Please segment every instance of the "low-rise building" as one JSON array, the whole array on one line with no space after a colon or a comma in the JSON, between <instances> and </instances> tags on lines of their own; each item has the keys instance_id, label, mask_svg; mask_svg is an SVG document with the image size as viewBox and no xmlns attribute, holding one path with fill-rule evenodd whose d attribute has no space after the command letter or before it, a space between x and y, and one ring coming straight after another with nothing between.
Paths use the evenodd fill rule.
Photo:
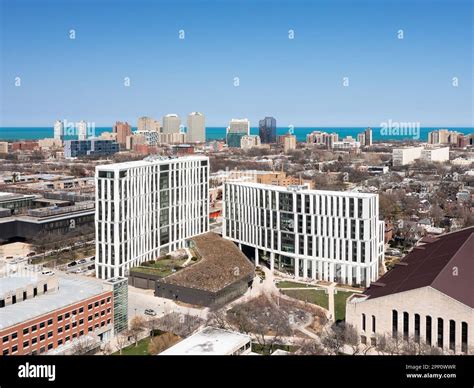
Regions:
<instances>
[{"instance_id":1,"label":"low-rise building","mask_svg":"<svg viewBox=\"0 0 474 388\"><path fill-rule=\"evenodd\" d=\"M170 356L175 355L195 355L199 356L208 355L245 355L251 353L251 338L249 335L214 327L207 327L202 330L181 341L159 354L162 355Z\"/></svg>"},{"instance_id":2,"label":"low-rise building","mask_svg":"<svg viewBox=\"0 0 474 388\"><path fill-rule=\"evenodd\" d=\"M371 285L361 294L355 294L348 299L346 307L346 322L355 327L362 343L375 345L379 336L387 336L406 341L414 341L443 349L457 354L473 352L474 346L474 295L473 291L474 263L472 254L474 247L474 227L439 236L433 237L417 246L392 269Z\"/></svg>"},{"instance_id":3,"label":"low-rise building","mask_svg":"<svg viewBox=\"0 0 474 388\"><path fill-rule=\"evenodd\" d=\"M45 353L69 343L77 338L93 334L102 341L106 341L111 338L113 332L114 316L113 292L106 290L101 282L84 278L58 277L54 276L24 277L8 277L0 278L0 347L3 355L32 355Z\"/></svg>"},{"instance_id":4,"label":"low-rise building","mask_svg":"<svg viewBox=\"0 0 474 388\"><path fill-rule=\"evenodd\" d=\"M64 154L65 158L71 158L89 156L105 156L114 154L119 151L119 144L116 142L111 140L93 139L89 139L85 140L66 140L64 143Z\"/></svg>"},{"instance_id":5,"label":"low-rise building","mask_svg":"<svg viewBox=\"0 0 474 388\"><path fill-rule=\"evenodd\" d=\"M414 163L416 159L420 159L422 153L423 147L414 147L394 148L392 151L392 156L393 166L401 166L408 165Z\"/></svg>"},{"instance_id":6,"label":"low-rise building","mask_svg":"<svg viewBox=\"0 0 474 388\"><path fill-rule=\"evenodd\" d=\"M241 139L241 148L244 149L249 149L255 147L260 146L261 143L260 136L256 135L244 135Z\"/></svg>"},{"instance_id":7,"label":"low-rise building","mask_svg":"<svg viewBox=\"0 0 474 388\"><path fill-rule=\"evenodd\" d=\"M423 161L432 162L442 162L449 161L449 152L450 148L448 147L442 147L438 148L426 148L422 150L421 154L421 158Z\"/></svg>"}]
</instances>

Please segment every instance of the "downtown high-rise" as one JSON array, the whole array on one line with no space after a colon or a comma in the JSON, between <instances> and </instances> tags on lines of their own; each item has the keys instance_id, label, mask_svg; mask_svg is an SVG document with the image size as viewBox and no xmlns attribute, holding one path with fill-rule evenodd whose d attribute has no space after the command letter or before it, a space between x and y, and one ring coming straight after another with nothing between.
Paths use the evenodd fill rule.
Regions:
<instances>
[{"instance_id":1,"label":"downtown high-rise","mask_svg":"<svg viewBox=\"0 0 474 388\"><path fill-rule=\"evenodd\" d=\"M179 248L183 248L187 239L196 235L207 232L209 228L208 216L209 208L209 159L203 156L190 156L180 158L158 157L149 157L144 160L106 165L96 166L96 277L104 279L119 276L126 276L129 269L142 263L154 259Z\"/></svg>"},{"instance_id":2,"label":"downtown high-rise","mask_svg":"<svg viewBox=\"0 0 474 388\"><path fill-rule=\"evenodd\" d=\"M275 143L276 141L276 119L272 117L265 117L265 118L259 121L259 135L262 143L265 144Z\"/></svg>"},{"instance_id":3,"label":"downtown high-rise","mask_svg":"<svg viewBox=\"0 0 474 388\"><path fill-rule=\"evenodd\" d=\"M203 114L199 112L193 112L188 115L187 122L187 142L205 142L205 118Z\"/></svg>"},{"instance_id":4,"label":"downtown high-rise","mask_svg":"<svg viewBox=\"0 0 474 388\"><path fill-rule=\"evenodd\" d=\"M310 190L302 186L293 186L285 187L238 181L229 181L224 184L223 225L223 236L234 241L243 249L255 257L255 264L265 261L271 269L288 273L298 278L329 281L352 285L368 285L379 277L379 266L383 261L384 222L379 220L378 195L361 193L332 191Z\"/></svg>"},{"instance_id":5,"label":"downtown high-rise","mask_svg":"<svg viewBox=\"0 0 474 388\"><path fill-rule=\"evenodd\" d=\"M241 141L244 136L250 135L250 123L248 119L232 119L229 124L226 134L226 142L228 147L237 148L241 148Z\"/></svg>"}]
</instances>

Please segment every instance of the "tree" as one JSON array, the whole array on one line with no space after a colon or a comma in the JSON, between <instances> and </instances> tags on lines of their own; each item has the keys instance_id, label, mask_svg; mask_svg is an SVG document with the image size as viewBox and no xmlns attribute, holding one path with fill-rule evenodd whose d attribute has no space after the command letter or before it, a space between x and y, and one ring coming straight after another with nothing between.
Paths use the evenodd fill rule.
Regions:
<instances>
[{"instance_id":1,"label":"tree","mask_svg":"<svg viewBox=\"0 0 474 388\"><path fill-rule=\"evenodd\" d=\"M322 335L321 340L322 345L328 350L330 354L338 355L343 347L345 343L345 331L344 324L340 324L338 325L334 325L332 328L326 329Z\"/></svg>"},{"instance_id":2,"label":"tree","mask_svg":"<svg viewBox=\"0 0 474 388\"><path fill-rule=\"evenodd\" d=\"M295 354L300 355L322 355L326 354L326 352L324 348L320 343L319 341L313 340L308 340L310 339L304 341L300 348L295 352Z\"/></svg>"},{"instance_id":3,"label":"tree","mask_svg":"<svg viewBox=\"0 0 474 388\"><path fill-rule=\"evenodd\" d=\"M386 354L393 355L400 354L403 344L402 339L401 341L398 335L394 337L388 334L377 335L376 340L376 346L375 348L379 354Z\"/></svg>"},{"instance_id":4,"label":"tree","mask_svg":"<svg viewBox=\"0 0 474 388\"><path fill-rule=\"evenodd\" d=\"M85 337L78 339L74 344L72 348L72 354L77 355L84 355L91 351L95 348L99 346L98 342L89 337Z\"/></svg>"},{"instance_id":5,"label":"tree","mask_svg":"<svg viewBox=\"0 0 474 388\"><path fill-rule=\"evenodd\" d=\"M212 310L208 313L207 320L207 324L208 326L212 326L223 329L227 329L229 325L228 324L226 318L226 313L224 309L221 309L217 310Z\"/></svg>"},{"instance_id":6,"label":"tree","mask_svg":"<svg viewBox=\"0 0 474 388\"><path fill-rule=\"evenodd\" d=\"M130 323L130 334L134 341L136 347L138 344L138 339L140 335L146 327L146 323L145 319L141 316L138 315L133 318L132 319Z\"/></svg>"},{"instance_id":7,"label":"tree","mask_svg":"<svg viewBox=\"0 0 474 388\"><path fill-rule=\"evenodd\" d=\"M120 354L121 356L122 352L122 349L126 346L129 341L130 336L131 338L131 334L130 330L127 329L122 331L115 337L116 343L116 347Z\"/></svg>"}]
</instances>

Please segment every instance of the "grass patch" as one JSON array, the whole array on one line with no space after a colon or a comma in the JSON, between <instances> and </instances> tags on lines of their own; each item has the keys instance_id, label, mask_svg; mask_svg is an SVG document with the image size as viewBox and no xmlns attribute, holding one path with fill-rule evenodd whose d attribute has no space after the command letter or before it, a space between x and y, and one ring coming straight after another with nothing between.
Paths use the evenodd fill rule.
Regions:
<instances>
[{"instance_id":1,"label":"grass patch","mask_svg":"<svg viewBox=\"0 0 474 388\"><path fill-rule=\"evenodd\" d=\"M323 308L328 309L328 296L325 292L325 290L307 289L309 290L286 290L282 291L284 294L293 298L308 302L309 303L315 304Z\"/></svg>"},{"instance_id":2,"label":"grass patch","mask_svg":"<svg viewBox=\"0 0 474 388\"><path fill-rule=\"evenodd\" d=\"M353 294L352 292L347 292L338 290L336 295L334 295L335 313L335 320L341 320L345 319L345 314L346 302L347 298Z\"/></svg>"},{"instance_id":3,"label":"grass patch","mask_svg":"<svg viewBox=\"0 0 474 388\"><path fill-rule=\"evenodd\" d=\"M121 355L149 355L148 350L148 346L151 340L151 337L147 337L139 341L136 347L134 343L122 349L122 353ZM114 355L120 355L120 350L112 354Z\"/></svg>"},{"instance_id":4,"label":"grass patch","mask_svg":"<svg viewBox=\"0 0 474 388\"><path fill-rule=\"evenodd\" d=\"M277 288L285 289L286 288L292 288L311 287L317 287L314 285L309 285L307 284L290 281L281 281L276 284Z\"/></svg>"}]
</instances>

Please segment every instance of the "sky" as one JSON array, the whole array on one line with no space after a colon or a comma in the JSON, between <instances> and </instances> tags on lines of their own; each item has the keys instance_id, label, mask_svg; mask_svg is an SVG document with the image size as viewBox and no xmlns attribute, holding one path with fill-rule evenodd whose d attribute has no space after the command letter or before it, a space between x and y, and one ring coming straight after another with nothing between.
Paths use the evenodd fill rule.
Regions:
<instances>
[{"instance_id":1,"label":"sky","mask_svg":"<svg viewBox=\"0 0 474 388\"><path fill-rule=\"evenodd\" d=\"M422 126L474 126L473 104L473 0L355 0L309 1L295 0L275 1L196 0L192 1L96 0L0 0L0 126L51 126L56 119L93 122L97 126L110 126L116 121L127 121L135 125L138 117L147 115L161 120L166 113L177 113L184 119L189 112L200 111L206 115L206 126L226 126L231 118L249 118L253 127L265 116L275 116L278 126L379 126L383 122L417 122ZM74 29L75 39L69 39Z\"/></svg>"}]
</instances>

